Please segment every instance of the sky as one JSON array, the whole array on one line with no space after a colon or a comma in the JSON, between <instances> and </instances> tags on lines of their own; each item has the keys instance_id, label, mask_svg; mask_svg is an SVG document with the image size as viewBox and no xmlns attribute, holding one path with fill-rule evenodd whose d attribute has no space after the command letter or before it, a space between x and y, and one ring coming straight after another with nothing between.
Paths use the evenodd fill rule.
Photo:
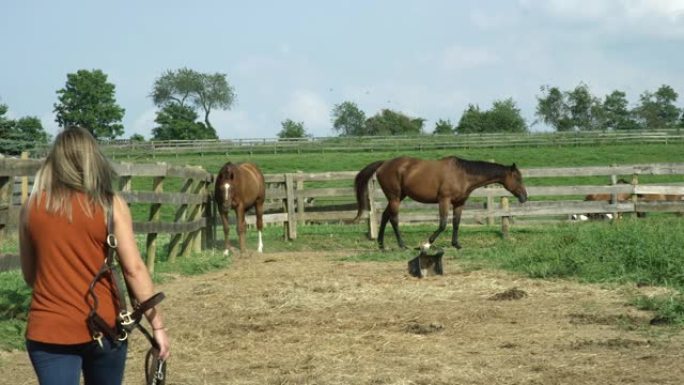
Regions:
<instances>
[{"instance_id":1,"label":"sky","mask_svg":"<svg viewBox=\"0 0 684 385\"><path fill-rule=\"evenodd\" d=\"M261 1L149 0L143 1L9 0L0 9L0 103L8 105L10 117L37 116L51 135L59 131L53 111L57 98L56 91L65 85L67 74L83 69L101 69L116 88L116 100L124 110L125 139L136 133L150 138L157 110L149 96L155 80L166 71L187 67L200 72L225 74L237 97L232 109L211 111L210 119L220 139L276 137L285 119L302 122L307 133L316 137L334 136L331 115L332 107L345 101L353 102L370 117L386 108L425 120L424 131L431 132L440 118L456 123L470 103L488 110L494 101L513 98L532 131L549 130L534 119L541 85L549 85L570 91L582 82L600 99L617 89L625 92L633 105L645 91L654 92L665 83L681 94L678 105L684 105L684 0L437 0Z\"/></svg>"}]
</instances>

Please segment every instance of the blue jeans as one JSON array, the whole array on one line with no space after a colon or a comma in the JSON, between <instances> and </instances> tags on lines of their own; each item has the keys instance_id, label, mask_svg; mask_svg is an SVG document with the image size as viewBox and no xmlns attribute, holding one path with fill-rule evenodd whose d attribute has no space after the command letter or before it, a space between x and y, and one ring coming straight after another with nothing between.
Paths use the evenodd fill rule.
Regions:
<instances>
[{"instance_id":1,"label":"blue jeans","mask_svg":"<svg viewBox=\"0 0 684 385\"><path fill-rule=\"evenodd\" d=\"M95 342L73 345L48 344L29 340L26 343L27 350L37 376L40 385L79 385L81 370L83 373L85 385L120 385L123 380L127 350L127 340L117 345L110 343L107 338L103 338L103 349Z\"/></svg>"}]
</instances>

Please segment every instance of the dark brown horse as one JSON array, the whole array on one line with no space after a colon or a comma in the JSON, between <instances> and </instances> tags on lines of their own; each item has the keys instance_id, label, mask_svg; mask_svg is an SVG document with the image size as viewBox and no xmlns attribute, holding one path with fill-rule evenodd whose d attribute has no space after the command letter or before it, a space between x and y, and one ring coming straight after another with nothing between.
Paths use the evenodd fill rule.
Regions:
<instances>
[{"instance_id":1,"label":"dark brown horse","mask_svg":"<svg viewBox=\"0 0 684 385\"><path fill-rule=\"evenodd\" d=\"M407 196L418 202L427 203L438 203L440 220L438 228L421 247L426 250L446 228L449 206L453 206L453 224L452 245L457 248L461 248L458 239L458 229L464 204L474 189L494 183L499 183L516 197L522 203L527 200L527 193L520 173L515 164L510 166L480 161L470 161L454 157L447 157L437 160L424 160L407 157L399 157L385 161L376 161L366 166L356 175L355 184L358 212L354 221L358 220L367 208L368 194L368 182L374 173L389 203L382 215L378 238L379 247L384 249L384 233L387 222L391 223L400 248L406 248L398 227L398 215L400 203Z\"/></svg>"},{"instance_id":2,"label":"dark brown horse","mask_svg":"<svg viewBox=\"0 0 684 385\"><path fill-rule=\"evenodd\" d=\"M229 228L228 213L231 208L235 210L240 251L245 251L245 233L246 229L245 212L254 206L256 215L256 224L258 232L258 253L263 251L262 231L263 227L263 218L265 195L265 186L263 174L257 166L251 163L234 163L228 162L221 169L216 178L214 196L223 225L224 237L224 255L228 255L230 246L229 239Z\"/></svg>"}]
</instances>

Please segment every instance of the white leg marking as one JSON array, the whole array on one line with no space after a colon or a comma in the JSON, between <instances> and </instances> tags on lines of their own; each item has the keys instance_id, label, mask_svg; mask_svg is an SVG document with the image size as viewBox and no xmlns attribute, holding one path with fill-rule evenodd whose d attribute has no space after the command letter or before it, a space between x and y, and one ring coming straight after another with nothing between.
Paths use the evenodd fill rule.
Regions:
<instances>
[{"instance_id":1,"label":"white leg marking","mask_svg":"<svg viewBox=\"0 0 684 385\"><path fill-rule=\"evenodd\" d=\"M225 249L223 253L224 256L229 256L230 252L229 253L229 249Z\"/></svg>"},{"instance_id":2,"label":"white leg marking","mask_svg":"<svg viewBox=\"0 0 684 385\"><path fill-rule=\"evenodd\" d=\"M428 251L430 249L431 245L429 242L426 242L421 245L421 250L424 251Z\"/></svg>"},{"instance_id":3,"label":"white leg marking","mask_svg":"<svg viewBox=\"0 0 684 385\"><path fill-rule=\"evenodd\" d=\"M258 231L258 253L262 253L263 252L263 248L262 233L261 231Z\"/></svg>"}]
</instances>

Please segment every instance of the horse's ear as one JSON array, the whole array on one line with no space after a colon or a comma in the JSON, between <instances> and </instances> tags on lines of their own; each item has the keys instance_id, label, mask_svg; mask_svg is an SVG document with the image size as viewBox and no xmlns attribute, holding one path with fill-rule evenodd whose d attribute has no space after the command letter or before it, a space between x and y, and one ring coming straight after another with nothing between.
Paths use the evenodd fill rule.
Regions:
<instances>
[{"instance_id":1,"label":"horse's ear","mask_svg":"<svg viewBox=\"0 0 684 385\"><path fill-rule=\"evenodd\" d=\"M511 167L512 172L513 171L517 171L518 170L516 165L514 162Z\"/></svg>"}]
</instances>

